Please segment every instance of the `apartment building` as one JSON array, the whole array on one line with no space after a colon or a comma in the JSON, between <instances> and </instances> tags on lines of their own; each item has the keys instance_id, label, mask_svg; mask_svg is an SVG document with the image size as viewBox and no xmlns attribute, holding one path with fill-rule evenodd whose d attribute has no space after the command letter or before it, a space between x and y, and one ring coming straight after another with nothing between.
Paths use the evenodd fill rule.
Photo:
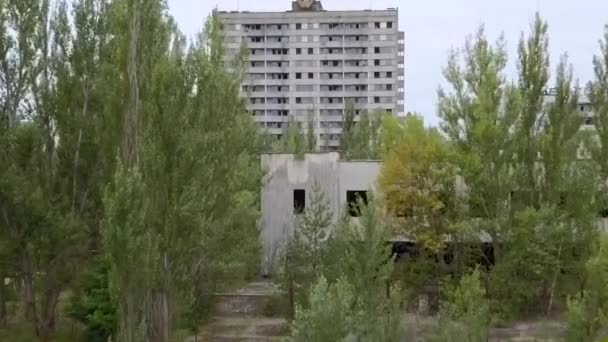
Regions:
<instances>
[{"instance_id":1,"label":"apartment building","mask_svg":"<svg viewBox=\"0 0 608 342\"><path fill-rule=\"evenodd\" d=\"M248 106L261 130L265 130L276 139L281 139L291 117L302 123L312 118L320 148L324 150L337 150L339 145L345 106L351 102L356 113L382 111L398 115L404 115L404 34L398 30L398 10L393 8L383 10L325 11L320 1L298 0L291 3L291 10L280 12L265 12L221 11L215 12L223 22L227 59L235 55L244 42L249 54L249 69L242 85L242 94L248 98Z\"/></svg>"}]
</instances>

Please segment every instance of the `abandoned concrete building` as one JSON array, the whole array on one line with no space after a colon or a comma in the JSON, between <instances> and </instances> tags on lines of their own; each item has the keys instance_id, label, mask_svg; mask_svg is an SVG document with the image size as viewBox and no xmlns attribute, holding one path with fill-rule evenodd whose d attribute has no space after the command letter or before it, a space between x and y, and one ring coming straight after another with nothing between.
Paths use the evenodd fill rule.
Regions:
<instances>
[{"instance_id":1,"label":"abandoned concrete building","mask_svg":"<svg viewBox=\"0 0 608 342\"><path fill-rule=\"evenodd\" d=\"M365 200L369 191L374 191L375 183L380 171L380 162L367 160L355 161L343 161L337 152L305 154L303 159L299 160L292 154L262 154L261 159L261 167L267 175L261 195L261 207L262 211L261 226L261 234L263 249L262 271L265 275L270 273L274 258L288 239L292 236L297 213L305 209L313 184L317 182L328 200L330 209L335 219L344 213L350 202L354 202L359 196Z\"/></svg>"},{"instance_id":2,"label":"abandoned concrete building","mask_svg":"<svg viewBox=\"0 0 608 342\"><path fill-rule=\"evenodd\" d=\"M323 153L306 153L302 159L298 159L292 154L261 154L261 168L267 174L261 193L261 239L263 248L261 269L263 274L270 275L273 268L273 263L287 241L292 237L296 221L296 215L306 209L313 186L316 182L327 198L334 221L345 214L352 216L358 214L348 209L350 205L356 204L358 196L367 202L368 192L376 190L376 181L380 173L381 162L377 160L341 160L338 152L327 152ZM491 238L486 234L481 234L480 239L488 260L493 259ZM393 237L393 252L400 253L399 249L408 244L413 246L414 242L404 237ZM599 228L608 231L608 215L604 212L598 219ZM456 192L463 193L467 191L462 181L457 179Z\"/></svg>"}]
</instances>

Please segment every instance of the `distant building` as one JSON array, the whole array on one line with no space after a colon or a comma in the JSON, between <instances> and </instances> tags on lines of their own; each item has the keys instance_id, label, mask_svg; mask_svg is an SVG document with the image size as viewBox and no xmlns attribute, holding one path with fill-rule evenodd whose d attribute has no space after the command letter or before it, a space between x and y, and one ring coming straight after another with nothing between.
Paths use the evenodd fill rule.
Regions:
<instances>
[{"instance_id":1,"label":"distant building","mask_svg":"<svg viewBox=\"0 0 608 342\"><path fill-rule=\"evenodd\" d=\"M578 109L583 119L582 125L581 129L594 129L595 115L589 98L583 89L572 89L575 90L579 90ZM550 88L545 91L543 95L546 103L550 103L554 100L557 93L557 88Z\"/></svg>"},{"instance_id":2,"label":"distant building","mask_svg":"<svg viewBox=\"0 0 608 342\"><path fill-rule=\"evenodd\" d=\"M236 54L244 41L249 52L249 70L242 86L242 94L248 97L248 106L260 128L267 131L277 139L281 138L291 115L299 121L307 121L309 115L314 115L317 140L324 150L336 150L339 145L344 109L347 102L352 102L356 112L380 110L390 112L396 115L404 115L404 34L398 30L398 9L347 11L325 11L320 1L299 0L293 2L290 11L280 12L216 12L223 24L228 58Z\"/></svg>"}]
</instances>

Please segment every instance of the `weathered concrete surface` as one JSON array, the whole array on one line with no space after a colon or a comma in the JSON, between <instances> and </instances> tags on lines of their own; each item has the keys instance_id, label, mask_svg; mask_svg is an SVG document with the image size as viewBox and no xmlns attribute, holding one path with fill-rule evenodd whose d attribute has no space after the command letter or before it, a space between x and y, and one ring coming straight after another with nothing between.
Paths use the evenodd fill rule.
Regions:
<instances>
[{"instance_id":1,"label":"weathered concrete surface","mask_svg":"<svg viewBox=\"0 0 608 342\"><path fill-rule=\"evenodd\" d=\"M215 317L203 328L198 336L189 338L187 342L196 341L238 341L242 342L255 341L285 341L289 333L289 322L281 314L283 310L281 296L285 296L277 286L269 281L253 282L242 288L232 292L217 294L217 302L215 308Z\"/></svg>"},{"instance_id":2,"label":"weathered concrete surface","mask_svg":"<svg viewBox=\"0 0 608 342\"><path fill-rule=\"evenodd\" d=\"M493 342L544 342L563 341L565 334L565 323L557 321L537 321L533 322L525 322L517 323L504 327L491 329L488 341ZM405 335L402 341L410 341L423 342L427 340L427 336L432 332L437 323L436 318L431 316L424 316L407 314L403 322Z\"/></svg>"},{"instance_id":3,"label":"weathered concrete surface","mask_svg":"<svg viewBox=\"0 0 608 342\"><path fill-rule=\"evenodd\" d=\"M338 153L334 152L305 154L304 159L298 160L291 154L262 154L261 159L261 166L266 175L261 196L261 236L263 247L262 274L271 274L272 265L285 243L293 234L295 220L293 190L302 188L306 193L306 200L307 206L314 183L317 183L324 193L329 202L329 209L333 214L334 220L341 216L347 204L346 191L366 191L375 189L375 185L380 169L380 163L376 161L341 161Z\"/></svg>"}]
</instances>

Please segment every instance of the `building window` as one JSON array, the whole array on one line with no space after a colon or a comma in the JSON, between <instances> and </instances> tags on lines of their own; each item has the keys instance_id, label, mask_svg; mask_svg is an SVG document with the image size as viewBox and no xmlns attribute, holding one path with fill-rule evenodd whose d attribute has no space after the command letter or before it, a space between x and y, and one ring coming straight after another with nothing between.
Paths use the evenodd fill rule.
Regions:
<instances>
[{"instance_id":1,"label":"building window","mask_svg":"<svg viewBox=\"0 0 608 342\"><path fill-rule=\"evenodd\" d=\"M375 22L374 27L377 29L381 28L380 27L380 22Z\"/></svg>"},{"instance_id":2,"label":"building window","mask_svg":"<svg viewBox=\"0 0 608 342\"><path fill-rule=\"evenodd\" d=\"M296 30L300 30L302 28L302 24L300 23L296 23Z\"/></svg>"},{"instance_id":3,"label":"building window","mask_svg":"<svg viewBox=\"0 0 608 342\"><path fill-rule=\"evenodd\" d=\"M296 48L296 54L299 55L301 54L301 48Z\"/></svg>"},{"instance_id":4,"label":"building window","mask_svg":"<svg viewBox=\"0 0 608 342\"><path fill-rule=\"evenodd\" d=\"M374 78L380 78L380 72L374 72Z\"/></svg>"},{"instance_id":5,"label":"building window","mask_svg":"<svg viewBox=\"0 0 608 342\"><path fill-rule=\"evenodd\" d=\"M393 90L392 89L392 84L387 84L386 86L386 90L389 91Z\"/></svg>"},{"instance_id":6,"label":"building window","mask_svg":"<svg viewBox=\"0 0 608 342\"><path fill-rule=\"evenodd\" d=\"M380 97L374 97L374 103L380 103Z\"/></svg>"},{"instance_id":7,"label":"building window","mask_svg":"<svg viewBox=\"0 0 608 342\"><path fill-rule=\"evenodd\" d=\"M314 74L312 73L308 73L308 79L313 79L314 78Z\"/></svg>"},{"instance_id":8,"label":"building window","mask_svg":"<svg viewBox=\"0 0 608 342\"><path fill-rule=\"evenodd\" d=\"M304 212L305 208L305 190L303 189L294 189L293 192L293 196L294 214L301 214Z\"/></svg>"},{"instance_id":9,"label":"building window","mask_svg":"<svg viewBox=\"0 0 608 342\"><path fill-rule=\"evenodd\" d=\"M375 47L374 49L374 53L377 54L381 53L380 52L380 47Z\"/></svg>"},{"instance_id":10,"label":"building window","mask_svg":"<svg viewBox=\"0 0 608 342\"><path fill-rule=\"evenodd\" d=\"M301 104L302 102L302 98L300 97L296 97L295 100L296 104Z\"/></svg>"},{"instance_id":11,"label":"building window","mask_svg":"<svg viewBox=\"0 0 608 342\"><path fill-rule=\"evenodd\" d=\"M380 66L380 60L376 59L374 61L374 66Z\"/></svg>"},{"instance_id":12,"label":"building window","mask_svg":"<svg viewBox=\"0 0 608 342\"><path fill-rule=\"evenodd\" d=\"M392 76L392 72L386 72L386 76L387 78L391 78Z\"/></svg>"},{"instance_id":13,"label":"building window","mask_svg":"<svg viewBox=\"0 0 608 342\"><path fill-rule=\"evenodd\" d=\"M356 191L350 190L346 192L347 198L348 210L350 217L359 217L361 214L361 209L360 204L367 205L368 203L367 195L367 191L355 190Z\"/></svg>"},{"instance_id":14,"label":"building window","mask_svg":"<svg viewBox=\"0 0 608 342\"><path fill-rule=\"evenodd\" d=\"M392 21L391 23L390 21L386 23L386 27L388 28L392 28Z\"/></svg>"},{"instance_id":15,"label":"building window","mask_svg":"<svg viewBox=\"0 0 608 342\"><path fill-rule=\"evenodd\" d=\"M308 48L308 54L311 55L314 53L313 50L313 48Z\"/></svg>"},{"instance_id":16,"label":"building window","mask_svg":"<svg viewBox=\"0 0 608 342\"><path fill-rule=\"evenodd\" d=\"M301 79L302 78L302 74L300 73L296 73L295 76L296 79Z\"/></svg>"}]
</instances>

